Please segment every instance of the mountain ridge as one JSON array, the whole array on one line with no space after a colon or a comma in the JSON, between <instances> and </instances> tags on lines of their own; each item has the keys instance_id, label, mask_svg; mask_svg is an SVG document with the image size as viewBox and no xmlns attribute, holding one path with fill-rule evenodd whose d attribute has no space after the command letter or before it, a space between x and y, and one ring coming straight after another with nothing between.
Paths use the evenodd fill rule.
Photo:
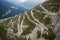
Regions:
<instances>
[{"instance_id":1,"label":"mountain ridge","mask_svg":"<svg viewBox=\"0 0 60 40\"><path fill-rule=\"evenodd\" d=\"M54 30L58 17L57 17L57 19L56 19L56 16L59 16L56 14L57 11L55 11L51 9L51 10L49 10L49 6L48 6L48 9L47 8L45 8L45 6L43 4L40 4L37 6L29 10L24 12L24 13L21 14L9 19L5 20L2 22L0 24L1 27L4 27L4 30L6 30L7 31L7 38L10 38L11 40L55 40L56 37L54 33ZM55 18L56 20L55 21L53 19ZM51 17L54 17L54 18ZM5 39L5 38L3 40ZM50 5L50 4L49 4ZM53 11L53 12L52 11ZM56 22L55 22L56 21ZM5 35L6 36L6 35ZM12 39L11 38L12 38Z\"/></svg>"}]
</instances>

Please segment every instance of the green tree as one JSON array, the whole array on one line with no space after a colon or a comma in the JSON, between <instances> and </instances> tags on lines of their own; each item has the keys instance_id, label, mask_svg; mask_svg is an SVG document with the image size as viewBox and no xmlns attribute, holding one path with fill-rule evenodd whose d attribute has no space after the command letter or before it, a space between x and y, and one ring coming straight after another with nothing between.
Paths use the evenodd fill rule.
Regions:
<instances>
[{"instance_id":1,"label":"green tree","mask_svg":"<svg viewBox=\"0 0 60 40\"><path fill-rule=\"evenodd\" d=\"M29 40L31 40L30 36L28 39Z\"/></svg>"},{"instance_id":2,"label":"green tree","mask_svg":"<svg viewBox=\"0 0 60 40\"><path fill-rule=\"evenodd\" d=\"M4 25L0 25L0 36L2 39L3 40L7 40L7 30L3 29L6 27Z\"/></svg>"},{"instance_id":3,"label":"green tree","mask_svg":"<svg viewBox=\"0 0 60 40\"><path fill-rule=\"evenodd\" d=\"M47 31L46 28L43 33L43 36L45 39L54 40L56 37L52 29L50 28L49 27Z\"/></svg>"},{"instance_id":4,"label":"green tree","mask_svg":"<svg viewBox=\"0 0 60 40\"><path fill-rule=\"evenodd\" d=\"M41 34L41 31L37 31L37 38L40 38Z\"/></svg>"},{"instance_id":5,"label":"green tree","mask_svg":"<svg viewBox=\"0 0 60 40\"><path fill-rule=\"evenodd\" d=\"M17 37L17 40L27 40L27 38L22 36L21 35L18 39Z\"/></svg>"}]
</instances>

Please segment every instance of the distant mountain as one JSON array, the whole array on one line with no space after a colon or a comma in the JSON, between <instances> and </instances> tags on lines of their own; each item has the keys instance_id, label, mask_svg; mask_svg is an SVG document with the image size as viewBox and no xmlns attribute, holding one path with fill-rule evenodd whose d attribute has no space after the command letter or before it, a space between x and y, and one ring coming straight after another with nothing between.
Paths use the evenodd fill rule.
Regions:
<instances>
[{"instance_id":1,"label":"distant mountain","mask_svg":"<svg viewBox=\"0 0 60 40\"><path fill-rule=\"evenodd\" d=\"M14 16L25 11L26 9L27 11L27 9L21 6L20 7L11 3L10 3L6 1L1 0L0 3L0 18L6 18ZM8 13L9 9L10 10L12 11L6 15L5 15L7 11ZM13 7L13 8L12 9L12 7ZM3 16L4 15L6 16Z\"/></svg>"}]
</instances>

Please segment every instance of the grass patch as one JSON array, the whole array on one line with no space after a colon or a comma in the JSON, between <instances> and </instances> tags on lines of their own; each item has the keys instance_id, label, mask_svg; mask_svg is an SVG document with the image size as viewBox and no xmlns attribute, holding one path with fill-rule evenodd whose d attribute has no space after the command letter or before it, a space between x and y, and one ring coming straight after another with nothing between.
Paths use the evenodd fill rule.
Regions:
<instances>
[{"instance_id":1,"label":"grass patch","mask_svg":"<svg viewBox=\"0 0 60 40\"><path fill-rule=\"evenodd\" d=\"M28 27L24 29L22 35L26 35L32 32L32 31L35 27L35 24L29 21L25 15L24 25L28 25Z\"/></svg>"}]
</instances>

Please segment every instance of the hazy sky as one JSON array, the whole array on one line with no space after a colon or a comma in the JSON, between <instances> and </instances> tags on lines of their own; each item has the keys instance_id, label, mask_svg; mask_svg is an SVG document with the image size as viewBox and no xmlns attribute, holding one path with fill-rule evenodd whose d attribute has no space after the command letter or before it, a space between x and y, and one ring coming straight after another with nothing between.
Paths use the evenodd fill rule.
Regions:
<instances>
[{"instance_id":1,"label":"hazy sky","mask_svg":"<svg viewBox=\"0 0 60 40\"><path fill-rule=\"evenodd\" d=\"M22 5L27 8L31 7L35 7L34 6L39 4L40 3L44 2L46 0L5 0L13 4L20 6Z\"/></svg>"},{"instance_id":2,"label":"hazy sky","mask_svg":"<svg viewBox=\"0 0 60 40\"><path fill-rule=\"evenodd\" d=\"M10 2L19 3L30 2L44 2L46 0L5 0Z\"/></svg>"}]
</instances>

